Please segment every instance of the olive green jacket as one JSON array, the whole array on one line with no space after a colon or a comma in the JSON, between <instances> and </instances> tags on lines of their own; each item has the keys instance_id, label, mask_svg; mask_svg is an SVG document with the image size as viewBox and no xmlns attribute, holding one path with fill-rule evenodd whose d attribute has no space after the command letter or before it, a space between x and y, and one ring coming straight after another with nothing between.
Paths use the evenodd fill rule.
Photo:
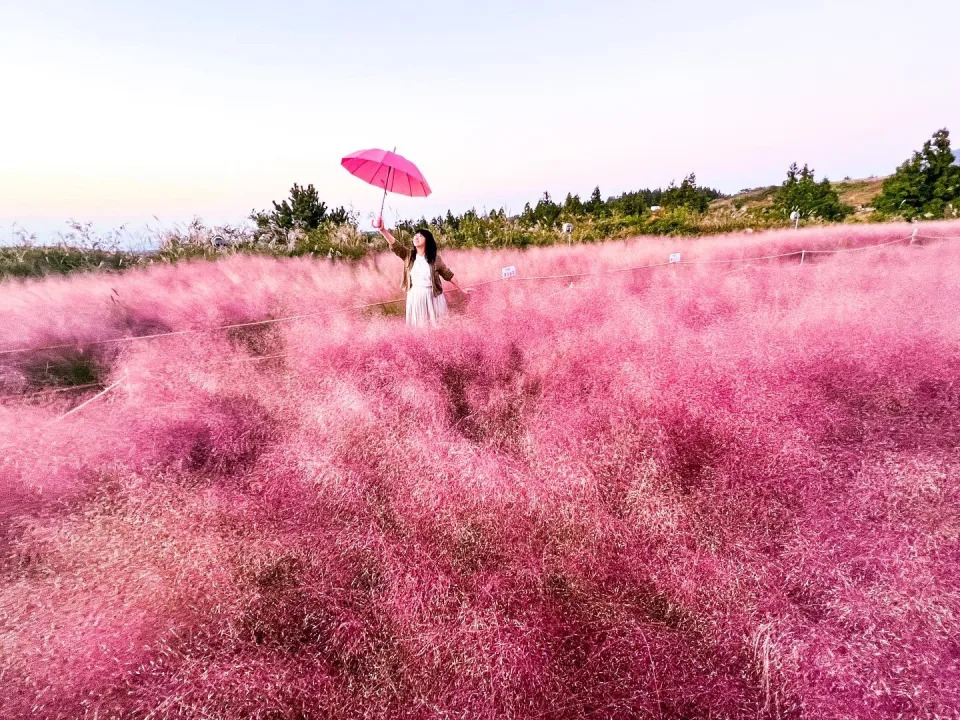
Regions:
<instances>
[{"instance_id":1,"label":"olive green jacket","mask_svg":"<svg viewBox=\"0 0 960 720\"><path fill-rule=\"evenodd\" d=\"M391 248L394 253L404 261L404 272L402 286L404 292L409 291L412 285L411 272L414 260L413 253L414 247L409 247L396 240ZM437 297L443 293L440 280L441 277L449 282L453 278L454 274L444 263L438 252L434 263L430 264L433 289L433 296Z\"/></svg>"}]
</instances>

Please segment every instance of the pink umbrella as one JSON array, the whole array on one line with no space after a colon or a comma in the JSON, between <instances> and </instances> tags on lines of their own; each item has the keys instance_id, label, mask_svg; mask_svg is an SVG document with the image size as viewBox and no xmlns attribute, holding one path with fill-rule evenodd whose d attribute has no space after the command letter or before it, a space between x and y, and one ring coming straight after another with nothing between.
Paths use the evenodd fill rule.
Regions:
<instances>
[{"instance_id":1,"label":"pink umbrella","mask_svg":"<svg viewBox=\"0 0 960 720\"><path fill-rule=\"evenodd\" d=\"M343 158L340 164L352 174L370 184L384 189L384 195L381 207L381 217L388 191L412 197L427 197L432 191L419 169L410 161L394 152L377 149L369 149L355 152Z\"/></svg>"}]
</instances>

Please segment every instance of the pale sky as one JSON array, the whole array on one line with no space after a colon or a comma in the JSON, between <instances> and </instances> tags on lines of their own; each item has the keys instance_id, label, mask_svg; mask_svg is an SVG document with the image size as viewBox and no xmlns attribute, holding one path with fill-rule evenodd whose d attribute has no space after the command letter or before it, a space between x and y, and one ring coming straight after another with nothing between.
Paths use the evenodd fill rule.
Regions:
<instances>
[{"instance_id":1,"label":"pale sky","mask_svg":"<svg viewBox=\"0 0 960 720\"><path fill-rule=\"evenodd\" d=\"M237 221L285 196L293 182L314 184L328 204L353 206L367 222L380 194L340 168L339 158L360 148L393 147L419 165L435 192L426 200L390 196L387 219L505 206L513 213L546 190L561 199L568 190L587 196L597 183L605 196L645 186L662 186L694 170L701 182L728 192L781 181L790 162L805 162L834 179L889 173L938 128L947 126L960 145L960 77L955 56L960 34L960 3L955 0L738 0L539 2L389 2L118 0L0 0L0 240L15 222L44 236L70 218L94 221L100 229L157 218L171 224L197 215L211 222Z\"/></svg>"}]
</instances>

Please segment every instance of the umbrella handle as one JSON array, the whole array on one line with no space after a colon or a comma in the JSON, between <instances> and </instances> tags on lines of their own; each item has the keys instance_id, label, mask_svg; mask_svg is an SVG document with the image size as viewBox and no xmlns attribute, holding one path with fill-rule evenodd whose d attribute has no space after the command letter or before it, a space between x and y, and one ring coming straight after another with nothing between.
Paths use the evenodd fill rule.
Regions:
<instances>
[{"instance_id":1,"label":"umbrella handle","mask_svg":"<svg viewBox=\"0 0 960 720\"><path fill-rule=\"evenodd\" d=\"M383 212L385 204L387 193L387 188L389 185L390 174L393 169L392 167L388 167L388 171L387 178L385 183L383 199L381 204L380 217L382 219ZM393 152L396 153L396 146Z\"/></svg>"},{"instance_id":2,"label":"umbrella handle","mask_svg":"<svg viewBox=\"0 0 960 720\"><path fill-rule=\"evenodd\" d=\"M387 192L387 190L385 186L382 202L381 204L380 217L382 220L383 211L384 209ZM387 185L389 181L389 169L388 171L388 174Z\"/></svg>"}]
</instances>

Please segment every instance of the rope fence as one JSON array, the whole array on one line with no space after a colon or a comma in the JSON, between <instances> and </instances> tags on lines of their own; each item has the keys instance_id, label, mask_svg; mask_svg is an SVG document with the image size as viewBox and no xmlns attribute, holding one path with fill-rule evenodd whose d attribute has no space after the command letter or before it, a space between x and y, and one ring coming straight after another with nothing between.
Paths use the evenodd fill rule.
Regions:
<instances>
[{"instance_id":1,"label":"rope fence","mask_svg":"<svg viewBox=\"0 0 960 720\"><path fill-rule=\"evenodd\" d=\"M959 240L960 236L944 236L920 234L914 231L911 235L882 243L849 248L817 249L803 249L783 253L743 258L733 258L712 260L674 261L577 273L500 278L476 283L464 289L470 290L498 283L508 282L568 279L653 269L671 266L704 266L753 262L800 256L802 265L807 254L831 254L876 249L906 242L913 244L917 239L938 240ZM391 305L403 301L403 297L390 300L254 321L125 337L94 341L66 343L37 347L24 347L0 350L0 355L5 355L89 346L105 345L267 325ZM15 398L24 399L66 392L103 387L103 383L90 383L82 385L57 388L26 394L13 394L0 396L0 401ZM122 377L102 391L53 420L51 424L56 423L108 394L124 383L127 377ZM278 353L267 355L221 361L215 364L242 364L286 357L290 353ZM572 282L551 295L574 288ZM735 272L746 267L728 271Z\"/></svg>"},{"instance_id":2,"label":"rope fence","mask_svg":"<svg viewBox=\"0 0 960 720\"><path fill-rule=\"evenodd\" d=\"M121 378L113 383L97 394L90 398L63 414L52 420L49 424L54 424L73 414L78 412L85 407L102 397L106 395L119 386L124 383L126 379L125 373Z\"/></svg>"},{"instance_id":3,"label":"rope fence","mask_svg":"<svg viewBox=\"0 0 960 720\"><path fill-rule=\"evenodd\" d=\"M472 290L496 283L568 279L653 269L674 265L689 266L745 263L801 256L801 263L806 254L829 254L877 249L908 241L912 244L916 239L947 240L960 239L960 236L940 236L915 233L883 243L850 248L816 249L801 249L778 254L739 258L667 262L583 272L551 275L519 276L481 281L464 289ZM14 354L72 348L79 346L96 346L138 341L267 325L389 305L404 301L402 297L390 300L254 321L133 336L58 344L36 347L21 347L0 350L0 356Z\"/></svg>"},{"instance_id":4,"label":"rope fence","mask_svg":"<svg viewBox=\"0 0 960 720\"><path fill-rule=\"evenodd\" d=\"M10 399L25 399L73 391L77 391L99 387L103 387L103 383L96 382L85 384L61 387L28 393L17 393L4 395L0 395L0 401Z\"/></svg>"}]
</instances>

